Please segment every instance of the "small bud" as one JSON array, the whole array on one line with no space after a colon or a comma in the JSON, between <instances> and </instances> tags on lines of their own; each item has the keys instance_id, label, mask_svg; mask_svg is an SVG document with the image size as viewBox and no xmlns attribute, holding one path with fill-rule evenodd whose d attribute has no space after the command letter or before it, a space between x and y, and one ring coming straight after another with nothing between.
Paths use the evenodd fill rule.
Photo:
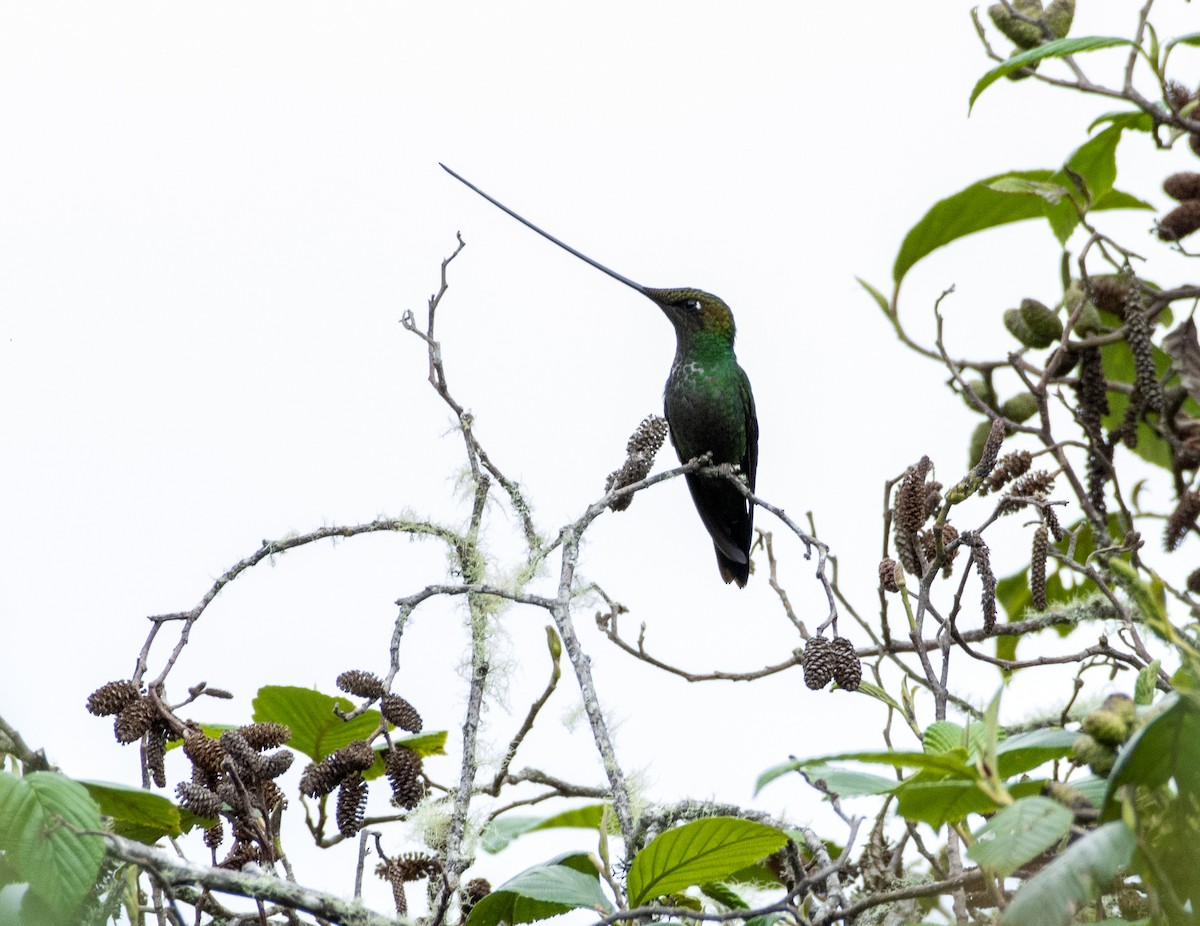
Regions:
<instances>
[{"instance_id":1,"label":"small bud","mask_svg":"<svg viewBox=\"0 0 1200 926\"><path fill-rule=\"evenodd\" d=\"M997 29L1022 50L1033 48L1043 43L1045 37L1040 27L1033 23L1026 22L1016 18L1010 10L1001 3L995 3L988 7L988 13ZM1024 16L1034 19L1040 18L1043 12L1040 0L1012 0L1011 7Z\"/></svg>"},{"instance_id":2,"label":"small bud","mask_svg":"<svg viewBox=\"0 0 1200 926\"><path fill-rule=\"evenodd\" d=\"M1026 392L1012 397L1004 402L1000 410L1001 414L1006 418L1016 423L1021 423L1033 417L1039 410L1038 400L1032 393Z\"/></svg>"},{"instance_id":3,"label":"small bud","mask_svg":"<svg viewBox=\"0 0 1200 926\"><path fill-rule=\"evenodd\" d=\"M1023 299L1020 308L1007 310L1003 315L1005 327L1023 344L1031 348L1040 349L1048 347L1063 336L1063 325L1055 312L1036 300Z\"/></svg>"},{"instance_id":4,"label":"small bud","mask_svg":"<svg viewBox=\"0 0 1200 926\"><path fill-rule=\"evenodd\" d=\"M1055 37L1060 39L1066 37L1071 27L1075 10L1075 0L1054 0L1046 7L1044 19Z\"/></svg>"},{"instance_id":5,"label":"small bud","mask_svg":"<svg viewBox=\"0 0 1200 926\"><path fill-rule=\"evenodd\" d=\"M1115 764L1116 756L1116 748L1103 745L1088 734L1081 734L1075 741L1072 748L1075 760L1080 764L1087 764L1098 777L1105 777Z\"/></svg>"},{"instance_id":6,"label":"small bud","mask_svg":"<svg viewBox=\"0 0 1200 926\"><path fill-rule=\"evenodd\" d=\"M1108 746L1119 746L1127 740L1130 732L1128 724L1114 711L1101 709L1087 714L1081 725L1082 730L1098 742Z\"/></svg>"}]
</instances>

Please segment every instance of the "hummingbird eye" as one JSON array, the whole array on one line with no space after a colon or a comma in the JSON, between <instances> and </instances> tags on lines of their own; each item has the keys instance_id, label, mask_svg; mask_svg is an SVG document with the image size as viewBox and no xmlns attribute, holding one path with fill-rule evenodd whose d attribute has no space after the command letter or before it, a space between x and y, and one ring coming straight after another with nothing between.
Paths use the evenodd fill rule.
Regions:
<instances>
[{"instance_id":1,"label":"hummingbird eye","mask_svg":"<svg viewBox=\"0 0 1200 926\"><path fill-rule=\"evenodd\" d=\"M681 300L677 305L684 309L691 312L699 312L702 308L701 302L697 299L692 298Z\"/></svg>"}]
</instances>

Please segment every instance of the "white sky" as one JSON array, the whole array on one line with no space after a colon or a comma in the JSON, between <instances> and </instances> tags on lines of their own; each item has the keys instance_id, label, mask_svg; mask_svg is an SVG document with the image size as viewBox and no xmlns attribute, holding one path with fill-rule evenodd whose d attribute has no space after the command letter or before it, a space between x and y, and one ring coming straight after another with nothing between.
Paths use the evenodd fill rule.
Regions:
<instances>
[{"instance_id":1,"label":"white sky","mask_svg":"<svg viewBox=\"0 0 1200 926\"><path fill-rule=\"evenodd\" d=\"M397 324L405 308L420 314L459 229L466 240L440 314L447 372L497 464L525 487L548 536L597 497L639 419L657 410L674 347L670 326L650 303L525 230L441 172L439 159L594 258L650 286L695 285L723 296L738 318L738 355L754 384L761 429L759 492L798 519L809 509L841 560L842 587L867 615L875 611L883 481L929 452L944 483L959 477L974 417L941 386L943 371L904 352L854 275L886 289L901 237L933 201L1001 170L1057 166L1107 104L1024 83L993 86L967 118L967 94L987 66L963 4L627 3L254 3L0 4L0 512L0 713L73 776L133 781L137 756L82 710L89 690L130 672L150 614L191 608L221 571L271 536L409 511L459 524L470 509L455 495L461 445L426 380L424 347ZM239 697L188 709L197 720L244 721L258 684L332 685L343 668L385 669L396 598L444 577L437 545L376 536L294 552L242 578L207 611L173 677L172 695L203 679ZM687 795L750 802L754 776L787 756L878 746L883 711L865 697L807 691L797 670L759 685L686 685L637 665L605 643L583 609L578 618L629 770L642 774L650 800ZM581 569L632 610L623 626L632 637L643 620L654 653L691 669L747 669L782 660L798 642L760 571L744 592L724 587L683 483L672 482L598 522ZM1055 302L1059 266L1045 225L1029 223L958 245L924 262L905 283L907 319L927 336L932 300L949 284L948 335L961 355L1008 350L999 313L1028 295ZM455 742L463 706L461 617L433 606L412 625L398 689ZM505 743L547 675L541 612L511 611L497 645L512 713L488 712L489 736ZM592 784L601 778L585 726L561 728L579 699L568 675L519 761ZM1140 136L1124 141L1118 185L1160 204L1159 177L1196 163L1184 149L1158 156ZM759 525L776 532L787 591L811 629L824 616L823 596L795 542L760 512ZM475 871L496 881L563 846L593 848L585 833L529 839L529 853L483 858ZM1073 34L1126 34L1140 4L1082 4ZM826 818L798 783L777 783L758 803L800 821ZM342 851L301 862L299 876L348 893L353 860ZM1163 0L1158 20L1164 35L1196 29L1192 7ZM498 510L487 539L501 556L518 550ZM1115 226L1139 246L1153 220L1142 212ZM458 768L456 755L427 764L435 779L449 783ZM1109 80L1124 57L1107 51L1088 60ZM387 910L387 891L372 883L369 898Z\"/></svg>"}]
</instances>

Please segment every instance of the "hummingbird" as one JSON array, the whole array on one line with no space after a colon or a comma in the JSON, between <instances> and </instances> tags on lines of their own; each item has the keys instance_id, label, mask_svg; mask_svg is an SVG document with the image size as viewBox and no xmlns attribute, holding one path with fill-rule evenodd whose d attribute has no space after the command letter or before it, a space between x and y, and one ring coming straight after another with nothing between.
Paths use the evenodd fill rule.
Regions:
<instances>
[{"instance_id":1,"label":"hummingbird","mask_svg":"<svg viewBox=\"0 0 1200 926\"><path fill-rule=\"evenodd\" d=\"M708 453L716 466L737 464L751 492L755 489L759 432L753 395L748 377L738 363L734 351L735 325L731 310L721 298L696 288L648 288L596 261L529 221L445 165L439 164L450 175L519 222L581 260L652 300L672 322L676 336L676 353L664 390L664 410L672 442L682 464ZM749 575L754 506L728 479L691 473L685 475L692 499L713 542L721 578L744 588Z\"/></svg>"}]
</instances>

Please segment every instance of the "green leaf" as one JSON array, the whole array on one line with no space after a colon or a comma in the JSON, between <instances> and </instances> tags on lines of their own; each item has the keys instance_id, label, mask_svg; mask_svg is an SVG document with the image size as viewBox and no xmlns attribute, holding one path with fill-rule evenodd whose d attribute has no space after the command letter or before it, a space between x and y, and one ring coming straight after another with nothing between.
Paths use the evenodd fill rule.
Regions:
<instances>
[{"instance_id":1,"label":"green leaf","mask_svg":"<svg viewBox=\"0 0 1200 926\"><path fill-rule=\"evenodd\" d=\"M1018 892L1000 919L1001 926L1065 926L1072 921L1074 911L1094 898L1102 887L1108 884L1130 861L1136 842L1135 836L1123 822L1118 821L1103 825L1071 845L1026 883Z\"/></svg>"},{"instance_id":2,"label":"green leaf","mask_svg":"<svg viewBox=\"0 0 1200 926\"><path fill-rule=\"evenodd\" d=\"M1109 112L1098 117L1086 128L1089 133L1099 125L1107 124L1118 125L1123 128L1148 133L1153 132L1154 121L1150 114L1138 110L1130 112Z\"/></svg>"},{"instance_id":3,"label":"green leaf","mask_svg":"<svg viewBox=\"0 0 1200 926\"><path fill-rule=\"evenodd\" d=\"M977 782L960 779L927 780L921 776L914 776L895 789L897 800L897 813L905 819L927 823L936 829L946 822L957 822L972 813L989 813L998 809L996 802L977 786ZM1009 791L1015 797L1039 793L1045 781L1026 781L1010 786Z\"/></svg>"},{"instance_id":4,"label":"green leaf","mask_svg":"<svg viewBox=\"0 0 1200 926\"><path fill-rule=\"evenodd\" d=\"M96 831L102 829L99 809L83 785L57 773L39 771L20 777L0 770L0 852L18 880L28 882L30 891L58 915L66 916L77 908L95 883L105 851L103 839L98 836L77 835L71 828Z\"/></svg>"},{"instance_id":5,"label":"green leaf","mask_svg":"<svg viewBox=\"0 0 1200 926\"><path fill-rule=\"evenodd\" d=\"M527 816L502 816L488 823L483 832L481 838L484 849L490 853L499 852L520 836L533 831L557 828L573 828L598 829L602 822L605 804L593 804L565 811L547 818Z\"/></svg>"},{"instance_id":6,"label":"green leaf","mask_svg":"<svg viewBox=\"0 0 1200 926\"><path fill-rule=\"evenodd\" d=\"M975 833L975 840L968 853L976 863L993 868L1002 876L1008 876L1041 853L1055 845L1069 832L1073 819L1073 811L1053 800L1037 794L1020 799L997 813Z\"/></svg>"},{"instance_id":7,"label":"green leaf","mask_svg":"<svg viewBox=\"0 0 1200 926\"><path fill-rule=\"evenodd\" d=\"M1164 51L1178 44L1183 44L1191 46L1200 46L1200 33L1190 33L1175 38L1168 41L1164 47Z\"/></svg>"},{"instance_id":8,"label":"green leaf","mask_svg":"<svg viewBox=\"0 0 1200 926\"><path fill-rule=\"evenodd\" d=\"M898 768L911 768L938 771L973 779L976 775L975 769L967 763L967 750L963 749L939 755L911 752L866 752L846 753L814 758L792 760L769 769L762 773L756 782L755 793L759 792L765 785L782 776L802 768L826 765L831 762L842 761L856 761L868 764L886 765Z\"/></svg>"},{"instance_id":9,"label":"green leaf","mask_svg":"<svg viewBox=\"0 0 1200 926\"><path fill-rule=\"evenodd\" d=\"M163 796L147 790L102 782L82 781L83 785L96 803L103 815L112 818L114 832L149 845L154 843L164 836L179 837L184 831L181 815L181 808Z\"/></svg>"},{"instance_id":10,"label":"green leaf","mask_svg":"<svg viewBox=\"0 0 1200 926\"><path fill-rule=\"evenodd\" d=\"M848 798L886 793L892 790L900 783L896 780L831 765L810 765L805 768L805 772L814 780L821 780L829 790L841 798Z\"/></svg>"},{"instance_id":11,"label":"green leaf","mask_svg":"<svg viewBox=\"0 0 1200 926\"><path fill-rule=\"evenodd\" d=\"M967 741L967 729L956 723L945 721L937 721L930 724L923 734L922 743L924 751L928 754L938 755L947 753L958 747L969 748L971 744Z\"/></svg>"},{"instance_id":12,"label":"green leaf","mask_svg":"<svg viewBox=\"0 0 1200 926\"><path fill-rule=\"evenodd\" d=\"M692 822L660 834L635 856L629 870L627 888L631 907L637 907L659 896L707 882L720 880L781 848L788 840L787 834L775 828L753 821L730 817L713 817Z\"/></svg>"},{"instance_id":13,"label":"green leaf","mask_svg":"<svg viewBox=\"0 0 1200 926\"><path fill-rule=\"evenodd\" d=\"M1174 778L1182 796L1189 793L1195 798L1200 798L1200 709L1190 698L1173 693L1163 698L1161 712L1138 730L1124 745L1108 778L1108 784L1102 808L1101 819L1113 819L1121 813L1117 795L1123 784L1134 784L1154 788Z\"/></svg>"},{"instance_id":14,"label":"green leaf","mask_svg":"<svg viewBox=\"0 0 1200 926\"><path fill-rule=\"evenodd\" d=\"M586 908L605 915L614 911L612 905L601 889L597 869L586 854L574 853L528 869L502 885L479 901L471 911L467 920L468 926L495 926L502 922L515 926L555 916L573 909Z\"/></svg>"},{"instance_id":15,"label":"green leaf","mask_svg":"<svg viewBox=\"0 0 1200 926\"><path fill-rule=\"evenodd\" d=\"M1014 55L1001 64L989 71L976 83L969 100L969 110L983 91L996 81L1022 68L1042 60L1111 47L1134 45L1131 40L1115 37L1080 37L1059 39Z\"/></svg>"},{"instance_id":16,"label":"green leaf","mask_svg":"<svg viewBox=\"0 0 1200 926\"><path fill-rule=\"evenodd\" d=\"M891 311L890 305L888 299L876 288L861 278L855 277L856 281L872 296L878 306L886 315L890 315Z\"/></svg>"},{"instance_id":17,"label":"green leaf","mask_svg":"<svg viewBox=\"0 0 1200 926\"><path fill-rule=\"evenodd\" d=\"M1059 728L1046 728L1015 735L1002 741L997 748L997 758L998 772L1003 779L1032 770L1046 762L1070 756L1072 745L1079 734Z\"/></svg>"},{"instance_id":18,"label":"green leaf","mask_svg":"<svg viewBox=\"0 0 1200 926\"><path fill-rule=\"evenodd\" d=\"M1060 184L1019 178L1010 175L1004 176L989 184L989 188L997 192L1037 195L1051 204L1056 204L1069 194L1069 190Z\"/></svg>"},{"instance_id":19,"label":"green leaf","mask_svg":"<svg viewBox=\"0 0 1200 926\"><path fill-rule=\"evenodd\" d=\"M1016 196L993 190L992 184L1003 178L1041 182L1048 181L1054 172L1047 170L1035 170L999 174L981 180L934 204L906 235L893 266L893 280L897 286L913 265L933 251L959 238L990 228L1026 219L1039 218L1044 214L1041 201L1034 197Z\"/></svg>"},{"instance_id":20,"label":"green leaf","mask_svg":"<svg viewBox=\"0 0 1200 926\"><path fill-rule=\"evenodd\" d=\"M722 882L710 882L700 885L700 890L706 895L729 909L749 909L749 905L739 894L728 885Z\"/></svg>"},{"instance_id":21,"label":"green leaf","mask_svg":"<svg viewBox=\"0 0 1200 926\"><path fill-rule=\"evenodd\" d=\"M343 720L334 713L335 707L347 713L353 711L356 705L346 698L330 696L312 689L290 686L262 686L253 700L253 720L260 723L274 722L286 725L293 733L287 745L316 761L320 761L352 741L367 738L379 727L381 713L370 709L349 722Z\"/></svg>"}]
</instances>

